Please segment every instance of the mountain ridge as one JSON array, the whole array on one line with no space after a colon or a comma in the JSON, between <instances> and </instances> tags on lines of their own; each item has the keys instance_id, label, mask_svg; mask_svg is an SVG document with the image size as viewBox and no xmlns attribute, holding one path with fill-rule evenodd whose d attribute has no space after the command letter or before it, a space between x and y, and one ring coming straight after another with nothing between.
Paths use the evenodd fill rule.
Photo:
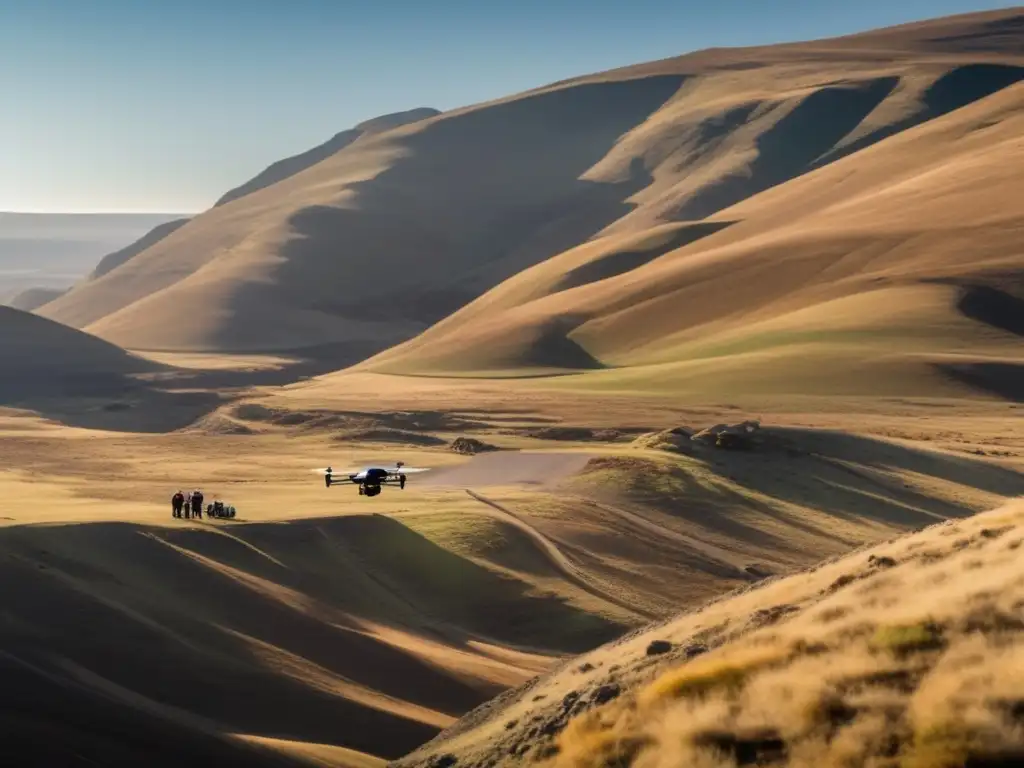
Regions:
<instances>
[{"instance_id":1,"label":"mountain ridge","mask_svg":"<svg viewBox=\"0 0 1024 768\"><path fill-rule=\"evenodd\" d=\"M643 240L668 225L692 233L697 222L740 221L743 205L819 172L1014 88L1024 75L1024 55L1012 43L1023 36L1019 10L944 18L827 40L743 49L717 49L576 78L496 100L445 112L361 138L293 175L207 212L108 275L45 306L43 314L133 349L247 353L318 348L338 369L393 358L402 344L420 345L490 291L580 247L597 247L610 236ZM591 368L602 355L573 328L553 319L529 329L518 343L542 369L563 358ZM684 247L695 254L737 239L758 226L740 222ZM607 253L602 269L646 256ZM662 253L635 273L653 275L669 257ZM633 270L600 284L632 284ZM510 358L508 369L524 367Z\"/></svg>"}]
</instances>

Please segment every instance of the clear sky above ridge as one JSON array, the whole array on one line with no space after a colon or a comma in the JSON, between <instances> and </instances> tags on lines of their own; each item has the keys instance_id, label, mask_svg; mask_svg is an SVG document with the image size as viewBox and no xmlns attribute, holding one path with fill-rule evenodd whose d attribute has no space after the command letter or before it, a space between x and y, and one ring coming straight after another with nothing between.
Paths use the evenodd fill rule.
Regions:
<instances>
[{"instance_id":1,"label":"clear sky above ridge","mask_svg":"<svg viewBox=\"0 0 1024 768\"><path fill-rule=\"evenodd\" d=\"M441 1L379 0L0 0L0 211L132 211L195 212L210 206L220 195L284 156L303 151L370 117L420 106L448 109L499 97L565 78L715 46L745 46L831 36L935 16L1014 6L977 0L741 0L517 0Z\"/></svg>"}]
</instances>

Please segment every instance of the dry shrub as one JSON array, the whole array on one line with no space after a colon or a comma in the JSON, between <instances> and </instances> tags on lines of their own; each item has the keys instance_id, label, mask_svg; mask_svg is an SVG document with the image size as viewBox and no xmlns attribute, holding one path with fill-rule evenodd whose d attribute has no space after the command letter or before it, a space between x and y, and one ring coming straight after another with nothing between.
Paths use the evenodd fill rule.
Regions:
<instances>
[{"instance_id":1,"label":"dry shrub","mask_svg":"<svg viewBox=\"0 0 1024 768\"><path fill-rule=\"evenodd\" d=\"M705 656L663 674L643 690L639 697L640 706L650 706L660 701L683 697L698 696L714 690L738 691L754 673L770 665L783 662L788 654L786 650L778 647L744 648L726 656Z\"/></svg>"}]
</instances>

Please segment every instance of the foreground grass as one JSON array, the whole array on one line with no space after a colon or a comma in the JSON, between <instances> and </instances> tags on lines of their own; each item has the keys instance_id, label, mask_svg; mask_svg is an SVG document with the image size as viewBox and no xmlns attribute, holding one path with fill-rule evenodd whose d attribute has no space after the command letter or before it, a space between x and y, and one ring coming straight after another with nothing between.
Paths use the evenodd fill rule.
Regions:
<instances>
[{"instance_id":1,"label":"foreground grass","mask_svg":"<svg viewBox=\"0 0 1024 768\"><path fill-rule=\"evenodd\" d=\"M577 688L566 700L593 702L587 707L570 707L572 714L551 739L535 738L514 753L518 759L555 768L779 765L784 766L890 766L904 768L944 768L967 765L1016 766L1024 757L1024 504L1020 501L966 520L941 524L720 602L580 660L609 670L591 685L610 694L599 698ZM664 660L629 656L656 637L670 639Z\"/></svg>"}]
</instances>

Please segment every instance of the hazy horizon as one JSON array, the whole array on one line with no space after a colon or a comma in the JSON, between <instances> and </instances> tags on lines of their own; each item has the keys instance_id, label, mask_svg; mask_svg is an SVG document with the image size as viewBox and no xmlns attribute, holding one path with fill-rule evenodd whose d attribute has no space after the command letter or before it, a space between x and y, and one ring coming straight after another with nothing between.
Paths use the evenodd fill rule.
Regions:
<instances>
[{"instance_id":1,"label":"hazy horizon","mask_svg":"<svg viewBox=\"0 0 1024 768\"><path fill-rule=\"evenodd\" d=\"M507 7L444 2L428 7L395 0L366 7L315 0L298 0L287 7L279 3L184 0L163 8L124 0L100 0L88 7L63 0L4 3L0 17L0 82L18 109L0 124L0 144L13 150L0 153L0 211L35 213L198 213L273 162L308 149L368 118L418 107L447 110L513 94L562 79L707 48L767 44L834 36L933 17L1014 6L977 0L906 0L898 4L869 0L855 5L789 0L769 6L749 0L730 0L691 10L661 0L639 0L632 4L523 1Z\"/></svg>"}]
</instances>

